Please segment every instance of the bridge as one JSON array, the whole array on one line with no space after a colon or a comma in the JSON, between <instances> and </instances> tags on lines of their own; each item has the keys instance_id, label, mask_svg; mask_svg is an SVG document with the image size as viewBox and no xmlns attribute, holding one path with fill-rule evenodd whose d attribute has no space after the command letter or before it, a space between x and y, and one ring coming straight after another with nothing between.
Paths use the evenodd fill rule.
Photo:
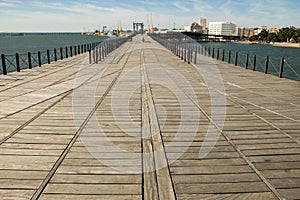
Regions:
<instances>
[{"instance_id":1,"label":"bridge","mask_svg":"<svg viewBox=\"0 0 300 200\"><path fill-rule=\"evenodd\" d=\"M138 35L118 48L114 42L110 42L111 47L98 46L91 54L85 53L36 68L10 73L6 76L0 74L0 199L164 199L298 199L300 195L300 111L300 82L248 70L198 54L196 60L186 59L177 56L150 37ZM166 47L171 48L165 40ZM104 49L110 50L103 53Z\"/></svg>"},{"instance_id":2,"label":"bridge","mask_svg":"<svg viewBox=\"0 0 300 200\"><path fill-rule=\"evenodd\" d=\"M181 33L196 41L201 42L206 42L213 41L211 42L226 41L230 41L243 39L248 38L244 36L236 36L220 35L206 34L194 32L183 32Z\"/></svg>"}]
</instances>

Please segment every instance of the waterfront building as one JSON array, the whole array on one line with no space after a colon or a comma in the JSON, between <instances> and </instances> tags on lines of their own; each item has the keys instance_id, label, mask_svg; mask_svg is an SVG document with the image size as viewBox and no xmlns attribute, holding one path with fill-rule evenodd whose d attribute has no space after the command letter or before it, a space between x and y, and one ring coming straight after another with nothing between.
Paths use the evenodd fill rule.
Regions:
<instances>
[{"instance_id":1,"label":"waterfront building","mask_svg":"<svg viewBox=\"0 0 300 200\"><path fill-rule=\"evenodd\" d=\"M254 29L254 35L258 35L264 30L268 30L268 27L266 26L261 26L261 27Z\"/></svg>"},{"instance_id":2,"label":"waterfront building","mask_svg":"<svg viewBox=\"0 0 300 200\"><path fill-rule=\"evenodd\" d=\"M254 29L252 28L245 28L244 31L243 36L247 37L251 37L254 36Z\"/></svg>"},{"instance_id":3,"label":"waterfront building","mask_svg":"<svg viewBox=\"0 0 300 200\"><path fill-rule=\"evenodd\" d=\"M232 29L231 34L233 36L237 36L241 37L244 36L244 32L245 28L243 27L236 27Z\"/></svg>"},{"instance_id":4,"label":"waterfront building","mask_svg":"<svg viewBox=\"0 0 300 200\"><path fill-rule=\"evenodd\" d=\"M269 33L277 33L281 30L279 28L269 28Z\"/></svg>"},{"instance_id":5,"label":"waterfront building","mask_svg":"<svg viewBox=\"0 0 300 200\"><path fill-rule=\"evenodd\" d=\"M199 24L202 28L203 31L205 31L207 27L207 19L205 18L200 18L199 23Z\"/></svg>"},{"instance_id":6,"label":"waterfront building","mask_svg":"<svg viewBox=\"0 0 300 200\"><path fill-rule=\"evenodd\" d=\"M198 23L194 22L190 25L184 26L184 31L187 32L192 32L203 33L203 30L202 25L201 27Z\"/></svg>"},{"instance_id":7,"label":"waterfront building","mask_svg":"<svg viewBox=\"0 0 300 200\"><path fill-rule=\"evenodd\" d=\"M230 22L210 22L209 25L209 34L216 35L223 35L230 36L232 34L232 30L236 28L236 25Z\"/></svg>"}]
</instances>

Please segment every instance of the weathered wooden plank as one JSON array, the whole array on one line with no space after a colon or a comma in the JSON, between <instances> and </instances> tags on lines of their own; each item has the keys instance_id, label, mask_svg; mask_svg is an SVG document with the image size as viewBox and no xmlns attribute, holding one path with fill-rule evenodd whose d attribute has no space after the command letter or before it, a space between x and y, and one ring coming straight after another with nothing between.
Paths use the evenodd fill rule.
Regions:
<instances>
[{"instance_id":1,"label":"weathered wooden plank","mask_svg":"<svg viewBox=\"0 0 300 200\"><path fill-rule=\"evenodd\" d=\"M30 179L32 180L13 179L0 179L0 191L1 189L8 190L10 189L15 190L33 190L37 189L37 186L42 182L41 178L40 180Z\"/></svg>"},{"instance_id":2,"label":"weathered wooden plank","mask_svg":"<svg viewBox=\"0 0 300 200\"><path fill-rule=\"evenodd\" d=\"M299 199L300 190L299 186L298 188L284 189L279 189L277 190L281 193L284 198L289 199Z\"/></svg>"},{"instance_id":3,"label":"weathered wooden plank","mask_svg":"<svg viewBox=\"0 0 300 200\"><path fill-rule=\"evenodd\" d=\"M192 174L196 175L205 174L224 174L233 173L231 174L240 173L250 173L254 171L248 166L246 165L243 166L226 166L228 167L220 166L216 166L212 167L210 166L202 166L192 167L188 166L182 167L171 167L170 169L172 174L177 175Z\"/></svg>"},{"instance_id":4,"label":"weathered wooden plank","mask_svg":"<svg viewBox=\"0 0 300 200\"><path fill-rule=\"evenodd\" d=\"M119 195L94 195L90 194L86 195L66 194L44 194L39 198L42 200L54 200L58 199L71 200L89 200L93 199L110 200L139 200L143 199L142 196L143 195L123 195L125 194Z\"/></svg>"},{"instance_id":5,"label":"weathered wooden plank","mask_svg":"<svg viewBox=\"0 0 300 200\"><path fill-rule=\"evenodd\" d=\"M192 184L219 183L231 183L250 182L259 182L260 178L254 173L237 173L235 174L213 174L205 175L207 174L200 175L196 174L192 175L173 175L172 178L175 184Z\"/></svg>"},{"instance_id":6,"label":"weathered wooden plank","mask_svg":"<svg viewBox=\"0 0 300 200\"><path fill-rule=\"evenodd\" d=\"M227 194L178 194L177 197L178 200L197 200L201 199L206 200L224 200L222 199L231 200L239 199L244 200L252 199L261 200L276 200L277 198L270 192L266 192L258 193L252 192L250 193L243 193L235 194L237 193Z\"/></svg>"},{"instance_id":7,"label":"weathered wooden plank","mask_svg":"<svg viewBox=\"0 0 300 200\"><path fill-rule=\"evenodd\" d=\"M121 184L141 184L142 180L142 176L137 174L137 175L132 174L132 175L119 174L111 175L72 175L60 174L56 174L51 181L51 183L58 184L108 184L112 184L116 183Z\"/></svg>"},{"instance_id":8,"label":"weathered wooden plank","mask_svg":"<svg viewBox=\"0 0 300 200\"><path fill-rule=\"evenodd\" d=\"M36 191L34 190L28 190L12 189L0 189L0 198L3 199L13 199L26 200L30 199L33 194Z\"/></svg>"},{"instance_id":9,"label":"weathered wooden plank","mask_svg":"<svg viewBox=\"0 0 300 200\"><path fill-rule=\"evenodd\" d=\"M276 149L270 149L252 150L247 150L241 151L247 156L256 156L273 155L300 155L300 147L296 148L292 148Z\"/></svg>"},{"instance_id":10,"label":"weathered wooden plank","mask_svg":"<svg viewBox=\"0 0 300 200\"><path fill-rule=\"evenodd\" d=\"M283 178L299 178L300 176L300 169L285 169L281 170L277 169L275 170L264 170L263 173L267 178L271 179L280 178L278 179Z\"/></svg>"},{"instance_id":11,"label":"weathered wooden plank","mask_svg":"<svg viewBox=\"0 0 300 200\"><path fill-rule=\"evenodd\" d=\"M200 166L224 166L224 167L228 166L232 166L236 165L239 166L244 165L247 163L241 158L219 158L217 159L204 159L186 160L181 159L177 160L169 160L169 162L171 167L180 167L191 166L189 167L195 166L193 167Z\"/></svg>"},{"instance_id":12,"label":"weathered wooden plank","mask_svg":"<svg viewBox=\"0 0 300 200\"><path fill-rule=\"evenodd\" d=\"M285 162L272 162L260 163L256 163L255 166L260 170L285 170L296 169L300 169L300 161L292 162L288 162L289 161Z\"/></svg>"},{"instance_id":13,"label":"weathered wooden plank","mask_svg":"<svg viewBox=\"0 0 300 200\"><path fill-rule=\"evenodd\" d=\"M294 177L296 178L286 178L274 179L270 179L270 181L274 187L282 189L287 189L296 188L300 189L300 178Z\"/></svg>"},{"instance_id":14,"label":"weathered wooden plank","mask_svg":"<svg viewBox=\"0 0 300 200\"><path fill-rule=\"evenodd\" d=\"M177 184L175 185L176 191L178 194L217 194L236 193L248 193L255 192L253 193L260 192L269 192L269 189L264 183L260 182L240 182L238 183L214 183L194 184Z\"/></svg>"},{"instance_id":15,"label":"weathered wooden plank","mask_svg":"<svg viewBox=\"0 0 300 200\"><path fill-rule=\"evenodd\" d=\"M6 170L0 169L0 179L14 179L29 180L42 179L47 175L47 171L41 171L35 170L37 171L31 170L33 171L28 170L24 171L26 170ZM32 168L33 170L33 167Z\"/></svg>"}]
</instances>

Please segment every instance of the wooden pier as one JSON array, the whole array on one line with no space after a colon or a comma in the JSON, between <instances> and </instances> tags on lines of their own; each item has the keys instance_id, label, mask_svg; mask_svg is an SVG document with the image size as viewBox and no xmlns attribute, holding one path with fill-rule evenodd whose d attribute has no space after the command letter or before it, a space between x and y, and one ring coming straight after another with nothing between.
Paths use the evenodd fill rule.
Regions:
<instances>
[{"instance_id":1,"label":"wooden pier","mask_svg":"<svg viewBox=\"0 0 300 200\"><path fill-rule=\"evenodd\" d=\"M300 82L294 81L243 69L230 64L199 55L196 64L189 64L176 56L149 37L135 36L133 40L124 44L99 62L90 64L88 53L83 54L37 68L0 76L0 199L145 199L276 199L300 199ZM221 81L224 87L224 91L213 83L217 80ZM198 153L207 150L203 157ZM213 65L217 71L211 70Z\"/></svg>"}]
</instances>

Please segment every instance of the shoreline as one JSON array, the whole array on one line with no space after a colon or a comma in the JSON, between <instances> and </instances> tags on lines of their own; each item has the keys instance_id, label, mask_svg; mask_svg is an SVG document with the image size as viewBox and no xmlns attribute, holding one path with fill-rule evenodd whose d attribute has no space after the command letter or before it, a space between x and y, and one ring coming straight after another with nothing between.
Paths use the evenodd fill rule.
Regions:
<instances>
[{"instance_id":1,"label":"shoreline","mask_svg":"<svg viewBox=\"0 0 300 200\"><path fill-rule=\"evenodd\" d=\"M256 44L260 45L264 45L278 47L293 48L300 48L300 43L269 43L253 42L246 42L251 45L256 45Z\"/></svg>"},{"instance_id":2,"label":"shoreline","mask_svg":"<svg viewBox=\"0 0 300 200\"><path fill-rule=\"evenodd\" d=\"M300 44L298 43L277 43L273 44L268 44L271 46L281 47L292 48L300 48Z\"/></svg>"}]
</instances>

